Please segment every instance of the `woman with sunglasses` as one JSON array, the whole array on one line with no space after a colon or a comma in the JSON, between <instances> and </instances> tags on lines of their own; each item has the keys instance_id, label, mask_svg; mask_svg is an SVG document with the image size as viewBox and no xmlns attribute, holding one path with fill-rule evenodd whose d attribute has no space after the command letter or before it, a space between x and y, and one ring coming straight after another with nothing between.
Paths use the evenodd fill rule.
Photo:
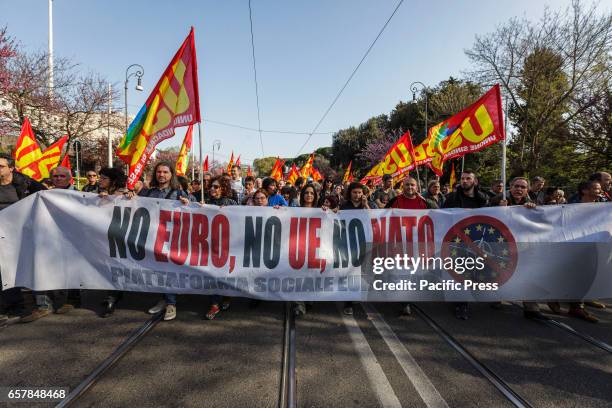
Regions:
<instances>
[{"instance_id":1,"label":"woman with sunglasses","mask_svg":"<svg viewBox=\"0 0 612 408\"><path fill-rule=\"evenodd\" d=\"M99 185L98 179L98 175L95 171L91 170L87 171L86 175L87 179L87 183L82 189L83 192L97 193L101 191Z\"/></svg>"},{"instance_id":2,"label":"woman with sunglasses","mask_svg":"<svg viewBox=\"0 0 612 408\"><path fill-rule=\"evenodd\" d=\"M235 205L237 205L236 201L232 199L233 193L231 186L229 177L220 174L219 176L213 177L210 182L209 195L206 204L216 205L220 207ZM223 297L219 295L211 295L211 305L208 312L206 313L205 318L209 320L214 320L217 315L220 311L229 309L231 297Z\"/></svg>"},{"instance_id":3,"label":"woman with sunglasses","mask_svg":"<svg viewBox=\"0 0 612 408\"><path fill-rule=\"evenodd\" d=\"M307 183L302 189L300 193L300 207L305 208L317 208L318 196L315 187L312 183ZM306 314L306 307L305 302L301 301L295 301L293 308L293 312L295 316L300 316Z\"/></svg>"},{"instance_id":4,"label":"woman with sunglasses","mask_svg":"<svg viewBox=\"0 0 612 408\"><path fill-rule=\"evenodd\" d=\"M318 203L321 207L326 197L334 194L334 188L333 181L331 178L327 178L323 181L321 190L319 196L319 201Z\"/></svg>"}]
</instances>

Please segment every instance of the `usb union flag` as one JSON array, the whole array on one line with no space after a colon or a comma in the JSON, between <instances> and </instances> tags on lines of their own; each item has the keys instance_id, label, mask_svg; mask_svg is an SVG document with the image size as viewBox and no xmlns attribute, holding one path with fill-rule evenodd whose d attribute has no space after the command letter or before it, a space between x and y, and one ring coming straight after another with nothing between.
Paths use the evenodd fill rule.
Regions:
<instances>
[{"instance_id":1,"label":"usb union flag","mask_svg":"<svg viewBox=\"0 0 612 408\"><path fill-rule=\"evenodd\" d=\"M197 76L197 65L193 26L189 34L173 58L145 103L131 123L116 152L118 157L129 166L128 187L131 189L139 178L146 164L158 143L175 135L175 127L187 126L200 122L199 98Z\"/></svg>"}]
</instances>

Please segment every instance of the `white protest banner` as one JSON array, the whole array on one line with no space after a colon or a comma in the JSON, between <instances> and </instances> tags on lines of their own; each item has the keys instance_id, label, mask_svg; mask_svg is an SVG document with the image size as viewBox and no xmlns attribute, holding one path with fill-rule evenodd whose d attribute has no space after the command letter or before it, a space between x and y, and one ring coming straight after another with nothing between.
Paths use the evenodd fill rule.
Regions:
<instances>
[{"instance_id":1,"label":"white protest banner","mask_svg":"<svg viewBox=\"0 0 612 408\"><path fill-rule=\"evenodd\" d=\"M458 301L528 300L610 298L612 293L612 206L604 203L538 207L534 209L519 207L500 207L471 210L365 210L341 211L337 214L319 209L252 207L224 207L189 205L162 199L112 197L108 198L71 191L52 190L38 193L0 211L0 268L4 290L18 285L40 291L56 289L91 289L243 296L270 300L359 301Z\"/></svg>"}]
</instances>

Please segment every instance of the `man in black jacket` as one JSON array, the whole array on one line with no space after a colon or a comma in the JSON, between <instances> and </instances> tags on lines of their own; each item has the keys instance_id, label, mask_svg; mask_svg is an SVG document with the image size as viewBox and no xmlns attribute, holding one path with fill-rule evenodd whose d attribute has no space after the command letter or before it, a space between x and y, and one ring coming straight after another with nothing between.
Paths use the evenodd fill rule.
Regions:
<instances>
[{"instance_id":1,"label":"man in black jacket","mask_svg":"<svg viewBox=\"0 0 612 408\"><path fill-rule=\"evenodd\" d=\"M442 208L479 208L488 206L488 195L480 190L477 175L472 170L466 170L461 174L460 185L455 191L448 194ZM467 320L469 317L469 307L467 302L460 302L455 305L455 315L458 319Z\"/></svg>"},{"instance_id":2,"label":"man in black jacket","mask_svg":"<svg viewBox=\"0 0 612 408\"><path fill-rule=\"evenodd\" d=\"M41 190L47 190L44 186L31 178L16 171L14 159L9 154L0 153L0 211L31 194ZM0 324L4 321L8 320L8 316L5 313L10 309L18 309L23 302L23 299L20 288L13 288L0 293ZM0 288L2 287L0 278Z\"/></svg>"},{"instance_id":3,"label":"man in black jacket","mask_svg":"<svg viewBox=\"0 0 612 408\"><path fill-rule=\"evenodd\" d=\"M46 190L45 186L27 176L16 171L14 159L9 154L0 153L0 210L1 210L33 193L42 190Z\"/></svg>"}]
</instances>

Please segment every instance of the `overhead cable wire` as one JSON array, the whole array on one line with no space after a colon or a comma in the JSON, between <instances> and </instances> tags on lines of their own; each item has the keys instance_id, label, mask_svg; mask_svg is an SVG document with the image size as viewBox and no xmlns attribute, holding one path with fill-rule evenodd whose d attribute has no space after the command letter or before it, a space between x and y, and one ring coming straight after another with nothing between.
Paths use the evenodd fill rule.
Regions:
<instances>
[{"instance_id":1,"label":"overhead cable wire","mask_svg":"<svg viewBox=\"0 0 612 408\"><path fill-rule=\"evenodd\" d=\"M321 124L325 119L333 107L340 97L347 86L374 46L399 8L405 0L400 0L394 10L381 29L378 34L365 53L361 59L332 102L316 125L313 130L298 151L297 156L301 153L302 149L304 148Z\"/></svg>"},{"instance_id":2,"label":"overhead cable wire","mask_svg":"<svg viewBox=\"0 0 612 408\"><path fill-rule=\"evenodd\" d=\"M252 11L251 4L251 0L249 0L248 3L249 9L250 31L251 35L252 55L253 62L254 78L256 98L257 109L258 123L258 128L261 147L262 153L262 157L265 157L262 134L261 125L261 119L259 99L258 85L256 65L255 48L254 41L253 26Z\"/></svg>"},{"instance_id":3,"label":"overhead cable wire","mask_svg":"<svg viewBox=\"0 0 612 408\"><path fill-rule=\"evenodd\" d=\"M203 119L203 122L211 123L229 127L237 128L256 132L271 133L286 134L305 135L309 135L312 133L306 132L293 131L283 130L270 130L258 129L240 125L219 121L207 119ZM336 132L319 132L314 134L319 135L332 134Z\"/></svg>"}]
</instances>

